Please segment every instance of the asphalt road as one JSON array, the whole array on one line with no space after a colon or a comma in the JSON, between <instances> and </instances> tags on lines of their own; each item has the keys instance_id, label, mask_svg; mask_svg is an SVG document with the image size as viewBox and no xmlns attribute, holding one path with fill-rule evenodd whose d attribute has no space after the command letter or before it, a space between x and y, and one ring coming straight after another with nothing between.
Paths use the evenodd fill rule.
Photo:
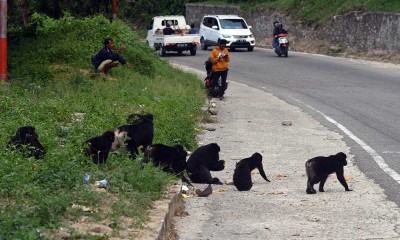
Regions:
<instances>
[{"instance_id":1,"label":"asphalt road","mask_svg":"<svg viewBox=\"0 0 400 240\"><path fill-rule=\"evenodd\" d=\"M400 239L400 209L395 203L388 200L381 187L365 176L354 163L354 158L343 138L344 134L330 130L321 124L300 108L292 105L263 90L239 83L231 79L228 90L225 95L225 100L211 99L213 109L217 114L217 122L203 125L216 131L202 131L197 135L199 145L217 142L221 148L220 158L226 161L224 171L211 172L213 177L217 177L224 182L232 178L235 166L239 160L250 156L255 152L259 152L263 157L262 165L270 182L266 182L255 169L251 175L254 184L250 191L239 191L231 184L213 185L213 193L207 197L196 197L195 189L206 188L206 184L194 184L195 188L188 193L189 198L184 199L185 210L174 218L176 232L179 240L212 240L287 239ZM345 191L334 175L330 176L325 185L325 192L312 195L306 193L306 177L304 163L309 159L316 156L326 156L334 154L340 151L346 153L348 163L344 170L345 177L351 191ZM180 66L188 71L196 71Z\"/></svg>"},{"instance_id":2,"label":"asphalt road","mask_svg":"<svg viewBox=\"0 0 400 240\"><path fill-rule=\"evenodd\" d=\"M350 148L350 153L354 156L354 160L359 169L381 186L390 200L400 204L400 167L398 163L400 155L400 127L398 123L400 119L400 65L387 64L301 53L289 52L289 58L279 58L271 50L256 48L253 52L239 51L231 52L231 61L228 79L268 92L293 105L299 107L329 129L337 132L344 136L344 140ZM190 56L187 52L180 56L172 53L167 55L164 59L170 62L185 65L205 72L203 64L210 53L211 49L207 50L198 50L196 56Z\"/></svg>"}]
</instances>

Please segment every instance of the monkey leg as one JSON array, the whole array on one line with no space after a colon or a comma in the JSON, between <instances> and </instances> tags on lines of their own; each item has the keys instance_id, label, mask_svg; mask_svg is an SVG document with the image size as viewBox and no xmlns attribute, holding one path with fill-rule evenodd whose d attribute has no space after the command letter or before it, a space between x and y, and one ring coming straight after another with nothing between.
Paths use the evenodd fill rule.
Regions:
<instances>
[{"instance_id":1,"label":"monkey leg","mask_svg":"<svg viewBox=\"0 0 400 240\"><path fill-rule=\"evenodd\" d=\"M189 176L192 182L195 183L202 183L213 184L215 181L214 177L213 179L210 172L207 168L207 167L201 164L197 166L196 172L195 172L190 175ZM220 181L217 178L218 182Z\"/></svg>"},{"instance_id":2,"label":"monkey leg","mask_svg":"<svg viewBox=\"0 0 400 240\"><path fill-rule=\"evenodd\" d=\"M322 175L321 180L319 184L319 192L324 192L324 185L328 177L328 175L324 176L323 177Z\"/></svg>"},{"instance_id":3,"label":"monkey leg","mask_svg":"<svg viewBox=\"0 0 400 240\"><path fill-rule=\"evenodd\" d=\"M131 139L125 141L126 147L126 151L128 151L130 153L129 158L133 159L137 157L139 153L137 149L137 146L135 141Z\"/></svg>"},{"instance_id":4,"label":"monkey leg","mask_svg":"<svg viewBox=\"0 0 400 240\"><path fill-rule=\"evenodd\" d=\"M307 182L307 186L306 193L309 194L316 194L316 191L313 187L314 183L309 179Z\"/></svg>"},{"instance_id":5,"label":"monkey leg","mask_svg":"<svg viewBox=\"0 0 400 240\"><path fill-rule=\"evenodd\" d=\"M224 185L223 184L218 178L212 178L212 184L220 185Z\"/></svg>"}]
</instances>

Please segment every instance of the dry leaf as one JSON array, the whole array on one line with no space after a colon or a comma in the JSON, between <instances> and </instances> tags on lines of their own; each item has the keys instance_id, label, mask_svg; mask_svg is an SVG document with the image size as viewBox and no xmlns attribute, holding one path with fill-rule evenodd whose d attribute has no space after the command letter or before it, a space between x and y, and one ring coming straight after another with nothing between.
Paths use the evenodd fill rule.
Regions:
<instances>
[{"instance_id":1,"label":"dry leaf","mask_svg":"<svg viewBox=\"0 0 400 240\"><path fill-rule=\"evenodd\" d=\"M204 190L198 189L194 192L200 197L206 197L210 195L211 193L212 195L213 188L212 190L212 186L210 183Z\"/></svg>"},{"instance_id":2,"label":"dry leaf","mask_svg":"<svg viewBox=\"0 0 400 240\"><path fill-rule=\"evenodd\" d=\"M284 192L271 192L267 194L273 195L277 195L284 194Z\"/></svg>"},{"instance_id":3,"label":"dry leaf","mask_svg":"<svg viewBox=\"0 0 400 240\"><path fill-rule=\"evenodd\" d=\"M227 192L230 190L222 188L220 189L218 189L217 192Z\"/></svg>"},{"instance_id":4,"label":"dry leaf","mask_svg":"<svg viewBox=\"0 0 400 240\"><path fill-rule=\"evenodd\" d=\"M227 179L224 181L226 185L234 185L233 179L231 178L229 179Z\"/></svg>"}]
</instances>

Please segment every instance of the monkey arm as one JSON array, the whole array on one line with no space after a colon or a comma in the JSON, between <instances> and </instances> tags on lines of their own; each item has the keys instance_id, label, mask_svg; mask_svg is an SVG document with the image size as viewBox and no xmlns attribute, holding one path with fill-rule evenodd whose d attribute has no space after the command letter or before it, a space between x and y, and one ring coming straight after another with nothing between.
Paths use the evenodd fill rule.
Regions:
<instances>
[{"instance_id":1,"label":"monkey arm","mask_svg":"<svg viewBox=\"0 0 400 240\"><path fill-rule=\"evenodd\" d=\"M180 173L176 175L179 177L180 177L180 179L184 182L188 184L188 185L193 187L192 183L188 180L184 174L184 172L180 172Z\"/></svg>"},{"instance_id":2,"label":"monkey arm","mask_svg":"<svg viewBox=\"0 0 400 240\"><path fill-rule=\"evenodd\" d=\"M225 162L224 160L220 160L218 161L211 166L210 166L209 170L212 171L222 171L225 167Z\"/></svg>"},{"instance_id":3,"label":"monkey arm","mask_svg":"<svg viewBox=\"0 0 400 240\"><path fill-rule=\"evenodd\" d=\"M343 167L342 168L336 171L336 174L337 178L342 185L345 189L345 191L353 191L351 190L350 190L348 186L346 180L345 182Z\"/></svg>"},{"instance_id":4,"label":"monkey arm","mask_svg":"<svg viewBox=\"0 0 400 240\"><path fill-rule=\"evenodd\" d=\"M270 182L270 179L269 181L264 171L262 164L261 164L257 167L258 169L260 174L266 181Z\"/></svg>"}]
</instances>

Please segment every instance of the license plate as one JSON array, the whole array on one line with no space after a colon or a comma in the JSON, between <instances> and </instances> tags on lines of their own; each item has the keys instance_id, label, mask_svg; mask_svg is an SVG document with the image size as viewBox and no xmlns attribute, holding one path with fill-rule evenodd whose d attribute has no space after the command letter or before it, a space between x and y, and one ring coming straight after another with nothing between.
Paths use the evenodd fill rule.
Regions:
<instances>
[{"instance_id":1,"label":"license plate","mask_svg":"<svg viewBox=\"0 0 400 240\"><path fill-rule=\"evenodd\" d=\"M286 37L282 37L280 38L279 39L279 43L282 44L288 43L288 41Z\"/></svg>"},{"instance_id":2,"label":"license plate","mask_svg":"<svg viewBox=\"0 0 400 240\"><path fill-rule=\"evenodd\" d=\"M178 47L185 47L185 44L177 44Z\"/></svg>"},{"instance_id":3,"label":"license plate","mask_svg":"<svg viewBox=\"0 0 400 240\"><path fill-rule=\"evenodd\" d=\"M244 43L242 42L246 42L246 40L237 40L237 42Z\"/></svg>"}]
</instances>

